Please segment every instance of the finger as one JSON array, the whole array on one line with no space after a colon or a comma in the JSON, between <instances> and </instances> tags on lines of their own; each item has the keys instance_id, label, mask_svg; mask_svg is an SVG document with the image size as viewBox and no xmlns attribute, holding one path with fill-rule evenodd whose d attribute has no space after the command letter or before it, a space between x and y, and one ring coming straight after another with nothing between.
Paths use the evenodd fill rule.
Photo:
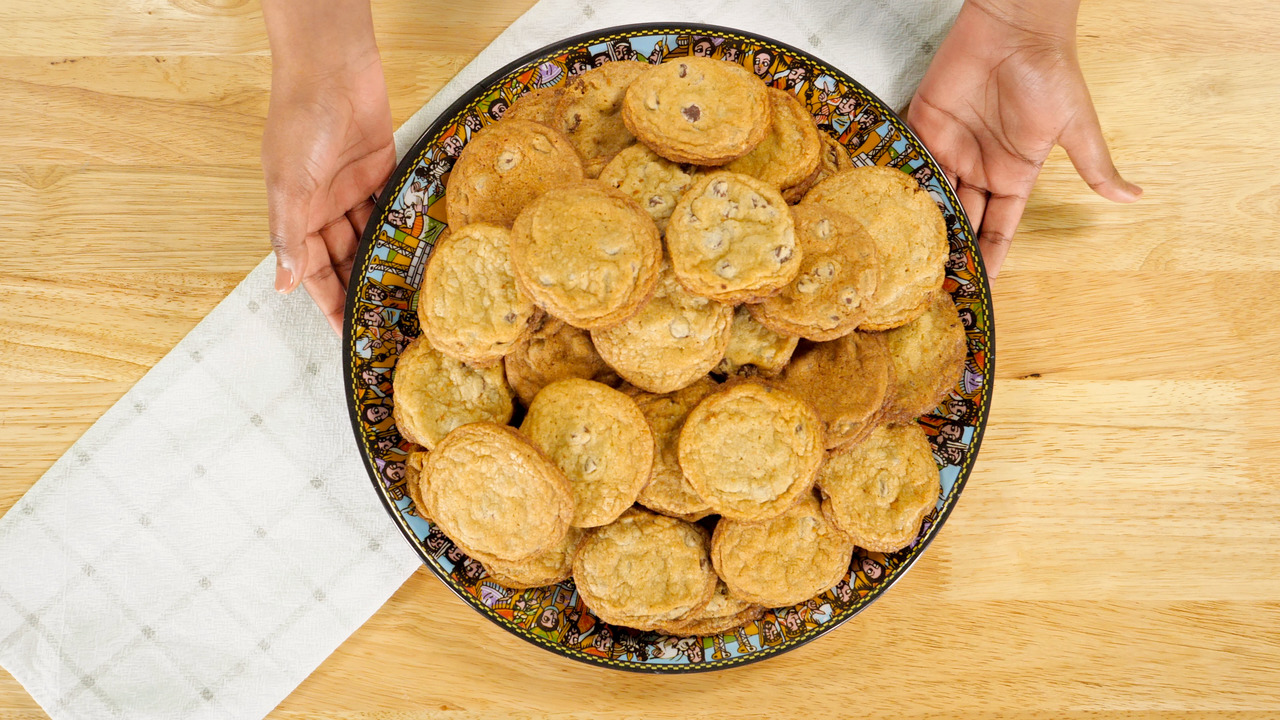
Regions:
<instances>
[{"instance_id":1,"label":"finger","mask_svg":"<svg viewBox=\"0 0 1280 720\"><path fill-rule=\"evenodd\" d=\"M346 295L345 289L330 260L326 244L320 233L309 235L307 242L307 260L310 270L302 280L303 286L334 329L339 335L342 331L342 321Z\"/></svg>"},{"instance_id":2,"label":"finger","mask_svg":"<svg viewBox=\"0 0 1280 720\"><path fill-rule=\"evenodd\" d=\"M979 235L979 246L989 277L993 279L998 275L1009 249L1027 202L1027 195L992 194L988 200Z\"/></svg>"},{"instance_id":3,"label":"finger","mask_svg":"<svg viewBox=\"0 0 1280 720\"><path fill-rule=\"evenodd\" d=\"M309 202L306 195L278 184L268 186L268 207L270 240L277 259L276 290L283 293L292 292L308 271L307 263L308 255L306 244Z\"/></svg>"},{"instance_id":4,"label":"finger","mask_svg":"<svg viewBox=\"0 0 1280 720\"><path fill-rule=\"evenodd\" d=\"M969 220L970 226L976 230L982 224L988 201L988 192L982 187L966 181L962 176L956 182L956 194Z\"/></svg>"},{"instance_id":5,"label":"finger","mask_svg":"<svg viewBox=\"0 0 1280 720\"><path fill-rule=\"evenodd\" d=\"M1096 193L1115 202L1135 202L1142 194L1142 188L1124 179L1120 174L1114 164L1100 126L1096 113L1091 110L1082 117L1077 117L1064 131L1060 141L1077 171Z\"/></svg>"},{"instance_id":6,"label":"finger","mask_svg":"<svg viewBox=\"0 0 1280 720\"><path fill-rule=\"evenodd\" d=\"M368 199L349 210L347 215L358 236L362 236L366 226L373 213L375 207L372 199Z\"/></svg>"},{"instance_id":7,"label":"finger","mask_svg":"<svg viewBox=\"0 0 1280 720\"><path fill-rule=\"evenodd\" d=\"M328 261L335 271L345 291L349 281L351 270L359 239L355 229L349 219L345 216L321 230L321 234L328 252Z\"/></svg>"}]
</instances>

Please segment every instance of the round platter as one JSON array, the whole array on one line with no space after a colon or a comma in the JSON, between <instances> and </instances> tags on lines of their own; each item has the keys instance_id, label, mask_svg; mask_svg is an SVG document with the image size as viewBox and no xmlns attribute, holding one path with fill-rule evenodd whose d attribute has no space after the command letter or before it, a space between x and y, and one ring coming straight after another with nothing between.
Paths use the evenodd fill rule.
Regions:
<instances>
[{"instance_id":1,"label":"round platter","mask_svg":"<svg viewBox=\"0 0 1280 720\"><path fill-rule=\"evenodd\" d=\"M923 145L889 107L843 72L802 51L767 38L720 27L685 24L629 26L606 29L554 43L508 65L467 91L418 139L394 172L369 222L356 255L346 308L344 340L345 384L352 426L374 487L392 518L432 571L463 600L494 623L544 649L590 664L643 672L678 673L724 668L760 660L790 650L840 626L884 593L921 556L953 508L975 461L989 409L994 361L994 329L990 291L973 232L951 187ZM415 515L406 490L405 460L411 447L398 433L392 417L392 375L399 354L419 332L415 296L434 242L445 228L444 197L452 164L473 133L498 120L515 99L537 88L554 87L603 62L634 59L657 63L693 54L742 64L769 84L792 93L814 114L819 126L848 148L855 164L891 166L913 175L942 208L951 244L945 288L954 297L967 333L969 353L961 380L941 406L919 420L929 436L941 478L941 494L913 543L895 554L855 551L848 575L833 588L797 606L776 609L728 634L698 638L678 638L603 624L582 604L571 580L555 586L522 590L509 589L487 577L481 564L465 556L433 524Z\"/></svg>"}]
</instances>

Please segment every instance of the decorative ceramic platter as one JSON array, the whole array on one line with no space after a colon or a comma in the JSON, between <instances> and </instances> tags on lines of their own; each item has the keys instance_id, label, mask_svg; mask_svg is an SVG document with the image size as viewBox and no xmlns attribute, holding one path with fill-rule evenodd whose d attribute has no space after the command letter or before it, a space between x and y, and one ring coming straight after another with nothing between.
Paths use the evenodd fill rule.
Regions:
<instances>
[{"instance_id":1,"label":"decorative ceramic platter","mask_svg":"<svg viewBox=\"0 0 1280 720\"><path fill-rule=\"evenodd\" d=\"M392 176L359 245L347 302L344 339L345 381L353 429L377 494L428 567L464 601L498 625L540 647L583 662L641 672L693 672L741 665L782 653L826 633L857 614L898 580L925 550L956 503L975 460L989 408L994 357L992 308L989 288L971 228L950 185L923 146L891 109L843 72L795 48L765 38L723 28L694 25L625 26L567 39L520 59L478 84L447 109L413 146ZM499 119L514 100L533 89L557 86L595 66L617 60L645 60L656 63L693 54L742 64L769 84L795 94L813 114L820 126L848 148L856 165L887 165L912 174L942 207L951 246L945 285L957 304L968 337L969 355L962 378L943 405L919 420L929 436L941 478L941 494L912 545L892 555L856 550L848 575L829 591L796 606L769 610L762 618L721 636L677 638L603 624L581 603L572 581L538 589L512 590L488 578L482 565L461 553L434 525L413 514L405 487L405 460L411 445L398 434L392 416L392 374L399 354L419 332L415 298L432 245L445 227L444 196L453 162L474 133Z\"/></svg>"}]
</instances>

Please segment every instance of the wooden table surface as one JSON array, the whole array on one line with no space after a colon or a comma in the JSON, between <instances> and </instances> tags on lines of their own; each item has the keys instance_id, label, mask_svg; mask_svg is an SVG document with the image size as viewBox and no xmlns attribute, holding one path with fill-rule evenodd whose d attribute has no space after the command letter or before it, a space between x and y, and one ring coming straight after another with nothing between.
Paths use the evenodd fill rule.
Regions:
<instances>
[{"instance_id":1,"label":"wooden table surface","mask_svg":"<svg viewBox=\"0 0 1280 720\"><path fill-rule=\"evenodd\" d=\"M275 718L677 717L740 716L1140 718L1275 718L1280 714L1280 269L1280 10L1274 0L1094 1L1083 9L1080 36L1082 61L1119 166L1147 192L1137 206L1113 206L1091 195L1059 150L1046 165L1005 270L994 288L999 344L993 411L980 458L956 512L914 571L865 613L825 638L767 662L729 671L675 678L639 676L584 666L538 650L482 619L422 570L276 710ZM250 0L7 0L0 9L0 512L6 511L87 427L194 326L268 251L258 143L268 101L269 65L259 6ZM396 122L402 122L533 0L439 3L379 0L375 15ZM45 717L12 677L0 672L0 720Z\"/></svg>"}]
</instances>

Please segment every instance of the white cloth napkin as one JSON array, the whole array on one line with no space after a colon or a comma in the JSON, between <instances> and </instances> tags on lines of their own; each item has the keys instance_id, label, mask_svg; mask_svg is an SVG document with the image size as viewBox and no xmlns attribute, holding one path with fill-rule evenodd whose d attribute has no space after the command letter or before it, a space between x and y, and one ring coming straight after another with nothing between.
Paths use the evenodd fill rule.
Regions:
<instances>
[{"instance_id":1,"label":"white cloth napkin","mask_svg":"<svg viewBox=\"0 0 1280 720\"><path fill-rule=\"evenodd\" d=\"M352 437L342 391L340 343L304 294L282 297L272 291L273 262L269 257L81 438L0 521L0 662L55 720L226 718L256 720L269 712L390 596L419 564L376 499ZM953 18L961 0L808 0L768 1L543 0L513 24L395 134L401 155L440 112L478 80L524 53L566 36L613 25L657 21L713 23L752 31L798 46L849 72L896 108L904 104Z\"/></svg>"},{"instance_id":2,"label":"white cloth napkin","mask_svg":"<svg viewBox=\"0 0 1280 720\"><path fill-rule=\"evenodd\" d=\"M125 718L260 718L269 712L395 591L421 562L383 511L356 450L341 387L341 344L304 292L282 297L273 290L274 261L268 258L91 428L0 521L0 660L54 719Z\"/></svg>"}]
</instances>

